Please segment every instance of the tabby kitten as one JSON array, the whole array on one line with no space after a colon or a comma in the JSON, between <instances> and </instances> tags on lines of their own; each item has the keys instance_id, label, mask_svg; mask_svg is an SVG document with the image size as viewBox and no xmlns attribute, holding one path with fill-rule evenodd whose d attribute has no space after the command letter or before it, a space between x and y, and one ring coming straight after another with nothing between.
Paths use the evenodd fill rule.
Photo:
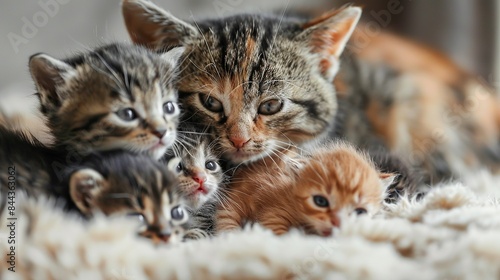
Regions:
<instances>
[{"instance_id":1,"label":"tabby kitten","mask_svg":"<svg viewBox=\"0 0 500 280\"><path fill-rule=\"evenodd\" d=\"M213 136L204 130L198 130L193 127L181 125L178 131L178 140L165 156L167 159L175 157L179 158L180 162L175 168L178 173L179 183L179 191L186 199L190 207L195 210L200 208L209 201L214 200L218 190L219 185L223 183L224 177L222 169L219 163L220 150Z\"/></svg>"},{"instance_id":2,"label":"tabby kitten","mask_svg":"<svg viewBox=\"0 0 500 280\"><path fill-rule=\"evenodd\" d=\"M198 233L204 236L213 234L214 217L217 203L219 199L219 192L224 185L226 178L221 167L219 160L221 152L214 138L207 130L184 124L180 124L178 132L178 140L174 145L172 149L169 149L165 157L167 159L176 157L181 160L175 168L178 174L179 182L178 190L186 200L191 219L190 218L190 229L199 229Z\"/></svg>"},{"instance_id":3,"label":"tabby kitten","mask_svg":"<svg viewBox=\"0 0 500 280\"><path fill-rule=\"evenodd\" d=\"M373 34L366 25L356 29L353 34L355 41L348 49L347 56L339 57L359 17L360 9L351 7L329 13L309 21L290 17L283 18L260 15L238 15L215 20L207 20L190 23L180 20L148 1L142 0L122 0L123 14L128 31L134 42L159 51L182 45L188 49L181 65L184 70L179 80L180 98L192 115L191 120L211 126L216 130L227 159L237 163L254 160L276 152L290 144L299 145L328 134L333 138L340 137L364 149L383 148L399 157L414 170L418 169L425 177L424 182L429 184L458 177L485 167L500 173L500 100L492 90L442 56L426 49L382 33L366 39L366 34ZM336 93L331 83L335 76ZM339 59L343 63L339 71Z\"/></svg>"},{"instance_id":4,"label":"tabby kitten","mask_svg":"<svg viewBox=\"0 0 500 280\"><path fill-rule=\"evenodd\" d=\"M123 0L122 5L125 22L133 41L159 51L178 46L186 46L180 65L181 71L178 82L179 96L190 122L203 124L211 127L219 138L219 143L224 152L223 157L235 163L254 161L290 146L309 142L327 135L337 108L333 79L339 67L339 58L361 14L361 10L353 6L329 14L305 24L293 19L259 15L238 15L222 19L201 21L193 24L182 21L148 1L140 0Z\"/></svg>"},{"instance_id":5,"label":"tabby kitten","mask_svg":"<svg viewBox=\"0 0 500 280\"><path fill-rule=\"evenodd\" d=\"M100 151L120 148L141 153L147 153L158 160L175 140L179 109L177 103L177 92L174 86L177 71L176 62L183 50L182 48L175 49L162 55L158 55L141 47L123 44L111 44L67 59L61 60L42 54L32 55L29 64L30 71L37 88L42 112L55 139L54 146L59 149L66 150L70 153L87 154L93 151Z\"/></svg>"},{"instance_id":6,"label":"tabby kitten","mask_svg":"<svg viewBox=\"0 0 500 280\"><path fill-rule=\"evenodd\" d=\"M84 217L91 217L96 211L108 215L124 215L128 214L139 215L143 218L143 228L139 231L141 235L151 238L156 242L161 241L178 241L183 238L184 227L188 219L188 214L184 211L181 198L176 191L178 182L174 173L146 155L137 154L121 151L108 151L97 154L93 153L83 158L79 164L71 164L56 172L51 166L52 161L56 160L65 155L46 148L39 143L34 143L22 134L15 133L0 127L0 169L0 186L3 193L11 196L10 192L26 192L29 196L36 197L43 195L53 197L64 200L67 210L80 212ZM9 175L13 175L16 181L9 180Z\"/></svg>"},{"instance_id":7,"label":"tabby kitten","mask_svg":"<svg viewBox=\"0 0 500 280\"><path fill-rule=\"evenodd\" d=\"M299 228L304 229L306 233L326 236L331 235L333 227L339 227L343 218L352 215L372 215L380 209L386 195L386 188L392 184L395 175L386 173L379 173L370 159L349 145L334 143L315 150L312 154L303 156L295 156L283 162L279 168L270 169L265 165L254 165L237 172L234 178L235 182L230 185L226 202L219 207L217 215L217 232L227 231L239 228L246 222L257 222L279 235L287 232L292 228Z\"/></svg>"}]
</instances>

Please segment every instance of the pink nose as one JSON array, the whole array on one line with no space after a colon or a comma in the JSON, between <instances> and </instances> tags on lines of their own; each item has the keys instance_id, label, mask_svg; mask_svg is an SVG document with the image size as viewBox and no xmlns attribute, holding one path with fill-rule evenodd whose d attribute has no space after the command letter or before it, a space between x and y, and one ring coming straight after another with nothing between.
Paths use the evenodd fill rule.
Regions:
<instances>
[{"instance_id":1,"label":"pink nose","mask_svg":"<svg viewBox=\"0 0 500 280\"><path fill-rule=\"evenodd\" d=\"M332 226L336 227L340 227L340 223L341 224L339 216L336 213L335 215L331 217L331 222Z\"/></svg>"},{"instance_id":2,"label":"pink nose","mask_svg":"<svg viewBox=\"0 0 500 280\"><path fill-rule=\"evenodd\" d=\"M206 180L206 179L205 175L200 173L197 173L192 176L193 180L200 184L201 186Z\"/></svg>"},{"instance_id":3,"label":"pink nose","mask_svg":"<svg viewBox=\"0 0 500 280\"><path fill-rule=\"evenodd\" d=\"M162 139L164 135L165 135L167 130L165 129L157 129L159 130L154 130L152 133L160 139Z\"/></svg>"},{"instance_id":4,"label":"pink nose","mask_svg":"<svg viewBox=\"0 0 500 280\"><path fill-rule=\"evenodd\" d=\"M244 147L250 140L250 139L241 138L237 137L230 137L229 139L235 148L240 149Z\"/></svg>"}]
</instances>

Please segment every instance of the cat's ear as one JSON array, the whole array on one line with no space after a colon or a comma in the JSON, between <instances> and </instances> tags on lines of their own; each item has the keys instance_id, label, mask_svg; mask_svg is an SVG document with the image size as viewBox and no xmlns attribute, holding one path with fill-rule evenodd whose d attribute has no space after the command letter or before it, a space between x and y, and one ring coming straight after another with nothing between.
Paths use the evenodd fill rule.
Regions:
<instances>
[{"instance_id":1,"label":"cat's ear","mask_svg":"<svg viewBox=\"0 0 500 280\"><path fill-rule=\"evenodd\" d=\"M92 169L81 169L72 174L70 179L69 186L69 190L70 196L72 200L80 211L84 214L91 214L94 208L95 204L95 200L103 189L105 180L101 174L96 171Z\"/></svg>"},{"instance_id":2,"label":"cat's ear","mask_svg":"<svg viewBox=\"0 0 500 280\"><path fill-rule=\"evenodd\" d=\"M122 13L129 35L134 43L145 46L154 50L162 50L184 45L190 40L200 35L196 27L175 17L171 14L147 0L122 0Z\"/></svg>"},{"instance_id":3,"label":"cat's ear","mask_svg":"<svg viewBox=\"0 0 500 280\"><path fill-rule=\"evenodd\" d=\"M380 173L379 176L381 183L383 193L385 193L390 186L394 183L394 181L398 176L398 174L388 173Z\"/></svg>"},{"instance_id":4,"label":"cat's ear","mask_svg":"<svg viewBox=\"0 0 500 280\"><path fill-rule=\"evenodd\" d=\"M179 60L183 53L184 53L185 49L184 47L176 47L161 55L161 57L164 61L168 63L173 67L177 67Z\"/></svg>"},{"instance_id":5,"label":"cat's ear","mask_svg":"<svg viewBox=\"0 0 500 280\"><path fill-rule=\"evenodd\" d=\"M29 65L30 72L40 95L40 101L42 105L53 104L60 104L63 98L58 88L68 82L73 77L77 74L76 69L63 61L57 59L45 54L37 54L30 56Z\"/></svg>"},{"instance_id":6,"label":"cat's ear","mask_svg":"<svg viewBox=\"0 0 500 280\"><path fill-rule=\"evenodd\" d=\"M339 10L332 11L310 21L303 26L304 30L299 36L303 36L312 52L320 56L320 68L323 74L328 80L332 81L338 71L339 63L339 59L361 16L361 8L357 7L346 7Z\"/></svg>"}]
</instances>

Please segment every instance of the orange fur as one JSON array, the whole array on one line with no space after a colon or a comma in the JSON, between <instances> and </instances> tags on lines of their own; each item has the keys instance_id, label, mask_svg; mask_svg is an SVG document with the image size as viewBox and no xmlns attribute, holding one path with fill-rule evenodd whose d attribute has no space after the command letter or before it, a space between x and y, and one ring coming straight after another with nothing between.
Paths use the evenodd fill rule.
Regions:
<instances>
[{"instance_id":1,"label":"orange fur","mask_svg":"<svg viewBox=\"0 0 500 280\"><path fill-rule=\"evenodd\" d=\"M382 182L388 177L392 182L393 176L388 174L380 174L375 168L372 162L352 147L344 144L331 144L323 148L317 149L312 155L299 155L291 152L284 156L264 159L240 170L234 176L228 192L227 203L221 206L217 215L217 231L224 231L240 228L245 221L257 222L279 234L284 234L292 227L302 228L309 234L330 235L333 227L340 225L342 218L350 215L357 209L364 208L368 214L372 214L378 210L382 204L386 185ZM314 198L317 194L323 197L328 201L329 207L319 207L314 202Z\"/></svg>"}]
</instances>

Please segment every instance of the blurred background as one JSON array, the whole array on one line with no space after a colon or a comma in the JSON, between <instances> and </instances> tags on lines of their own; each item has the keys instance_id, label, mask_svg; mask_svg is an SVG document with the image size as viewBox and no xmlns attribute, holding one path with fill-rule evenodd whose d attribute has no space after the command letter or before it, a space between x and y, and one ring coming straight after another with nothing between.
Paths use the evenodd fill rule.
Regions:
<instances>
[{"instance_id":1,"label":"blurred background","mask_svg":"<svg viewBox=\"0 0 500 280\"><path fill-rule=\"evenodd\" d=\"M349 3L364 6L364 20L378 22L381 27L411 39L428 45L449 55L455 62L468 71L478 74L485 80L498 88L500 84L499 66L500 60L496 53L500 35L498 15L500 11L498 1L492 0L471 1L467 0L442 0L438 1L408 0L275 0L271 1L267 0L154 0L155 3L182 19L217 17L243 12L278 12L298 10L314 10L320 12ZM117 41L129 41L121 16L119 0L58 0L12 1L2 0L0 11L0 36L1 63L0 70L0 96L28 96L35 92L27 67L29 56L35 53L44 52L59 58L103 43Z\"/></svg>"}]
</instances>

